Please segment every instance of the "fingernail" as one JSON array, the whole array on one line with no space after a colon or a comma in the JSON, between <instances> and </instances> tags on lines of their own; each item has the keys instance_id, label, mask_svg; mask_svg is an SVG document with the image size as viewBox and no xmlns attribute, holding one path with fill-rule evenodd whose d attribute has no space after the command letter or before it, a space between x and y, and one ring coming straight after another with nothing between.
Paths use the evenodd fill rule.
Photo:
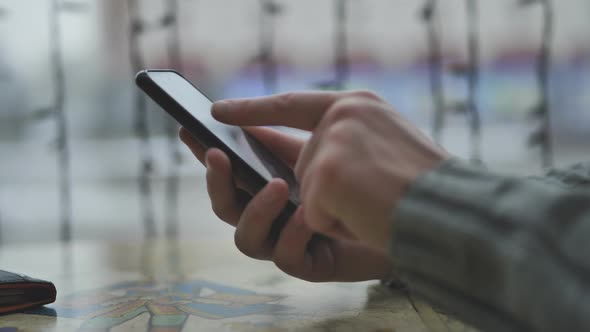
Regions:
<instances>
[{"instance_id":1,"label":"fingernail","mask_svg":"<svg viewBox=\"0 0 590 332\"><path fill-rule=\"evenodd\" d=\"M226 101L218 101L214 103L212 109L212 113L214 116L217 115L221 115L226 113L229 111L230 107L229 103Z\"/></svg>"}]
</instances>

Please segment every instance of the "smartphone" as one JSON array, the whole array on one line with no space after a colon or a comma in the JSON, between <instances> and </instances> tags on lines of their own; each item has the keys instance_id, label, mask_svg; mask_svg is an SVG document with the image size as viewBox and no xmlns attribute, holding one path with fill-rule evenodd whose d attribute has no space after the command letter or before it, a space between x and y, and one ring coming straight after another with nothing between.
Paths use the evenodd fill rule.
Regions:
<instances>
[{"instance_id":1,"label":"smartphone","mask_svg":"<svg viewBox=\"0 0 590 332\"><path fill-rule=\"evenodd\" d=\"M269 235L272 242L276 242L281 230L299 205L298 196L298 185L292 169L284 163L251 135L238 127L226 125L214 119L211 114L212 101L193 84L176 71L170 70L142 70L136 76L136 84L140 88L165 111L190 133L199 142L206 148L214 147L220 149L226 153L231 162L234 177L242 183L249 194L254 195L258 192L273 178L282 178L289 185L289 200L279 217L274 221Z\"/></svg>"}]
</instances>

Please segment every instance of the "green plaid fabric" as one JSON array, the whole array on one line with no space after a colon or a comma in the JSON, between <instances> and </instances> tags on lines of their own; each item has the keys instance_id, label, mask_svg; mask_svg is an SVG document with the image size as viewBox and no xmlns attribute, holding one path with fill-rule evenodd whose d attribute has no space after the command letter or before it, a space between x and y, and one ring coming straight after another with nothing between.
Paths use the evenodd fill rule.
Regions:
<instances>
[{"instance_id":1,"label":"green plaid fabric","mask_svg":"<svg viewBox=\"0 0 590 332\"><path fill-rule=\"evenodd\" d=\"M500 175L456 160L450 160L415 182L393 213L392 251L398 277L414 291L423 295L450 312L485 331L590 331L590 163L576 165L568 169L549 171L546 177L519 178Z\"/></svg>"}]
</instances>

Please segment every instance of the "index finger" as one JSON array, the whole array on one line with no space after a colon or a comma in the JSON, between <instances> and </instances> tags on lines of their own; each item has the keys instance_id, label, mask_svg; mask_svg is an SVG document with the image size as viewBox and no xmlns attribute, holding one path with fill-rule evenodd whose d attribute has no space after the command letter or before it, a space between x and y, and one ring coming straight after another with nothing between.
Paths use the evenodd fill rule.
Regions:
<instances>
[{"instance_id":1,"label":"index finger","mask_svg":"<svg viewBox=\"0 0 590 332\"><path fill-rule=\"evenodd\" d=\"M215 102L212 108L212 114L214 118L221 122L232 125L241 126L284 126L311 131L315 128L325 113L336 100L341 97L342 93L332 92L292 92L265 97L241 99L232 99Z\"/></svg>"}]
</instances>

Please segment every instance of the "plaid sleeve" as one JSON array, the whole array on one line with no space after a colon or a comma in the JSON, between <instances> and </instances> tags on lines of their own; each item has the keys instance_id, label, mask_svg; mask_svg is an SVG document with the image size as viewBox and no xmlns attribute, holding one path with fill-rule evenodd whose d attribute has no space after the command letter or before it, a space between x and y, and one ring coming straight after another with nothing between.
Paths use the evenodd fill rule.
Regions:
<instances>
[{"instance_id":1,"label":"plaid sleeve","mask_svg":"<svg viewBox=\"0 0 590 332\"><path fill-rule=\"evenodd\" d=\"M393 215L392 251L399 278L411 288L484 331L590 331L590 188L588 184L588 167L577 166L570 172L553 173L553 179L561 179L562 186L549 181L502 176L452 159L415 182L405 196L397 205Z\"/></svg>"},{"instance_id":2,"label":"plaid sleeve","mask_svg":"<svg viewBox=\"0 0 590 332\"><path fill-rule=\"evenodd\" d=\"M530 177L533 179L550 183L559 184L572 187L590 187L590 161L585 163L579 163L564 169L552 169L548 171L544 177Z\"/></svg>"}]
</instances>

